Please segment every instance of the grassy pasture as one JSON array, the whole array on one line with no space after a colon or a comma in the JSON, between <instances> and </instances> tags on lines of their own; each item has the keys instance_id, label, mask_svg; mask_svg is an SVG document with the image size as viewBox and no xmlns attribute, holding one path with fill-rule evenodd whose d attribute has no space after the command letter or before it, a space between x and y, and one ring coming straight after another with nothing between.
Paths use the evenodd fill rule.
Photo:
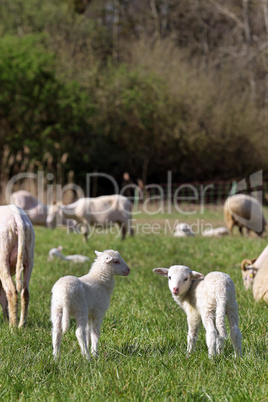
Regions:
<instances>
[{"instance_id":1,"label":"grassy pasture","mask_svg":"<svg viewBox=\"0 0 268 402\"><path fill-rule=\"evenodd\" d=\"M35 264L30 284L30 306L27 326L23 330L11 332L0 314L1 335L0 340L0 399L5 400L36 400L86 400L91 398L95 400L159 400L268 401L267 346L267 305L255 303L251 293L244 292L239 265L243 258L257 256L267 244L267 238L242 238L238 235L224 238L173 238L170 233L164 234L165 219L186 221L192 223L200 219L215 225L224 224L221 208L206 208L203 215L195 214L183 217L178 214L166 215L137 216L137 222L160 223L160 234L138 232L134 238L128 238L123 242L111 234L94 234L85 245L80 235L68 234L61 228L52 231L36 227ZM62 357L60 363L55 364L52 357L51 328L49 319L51 288L59 277L69 274L80 276L88 271L89 265L70 264L59 259L47 263L48 250L61 244L65 254L81 253L94 259L94 251L110 248L118 249L132 271L127 278L118 277L110 308L103 321L99 346L99 358L89 362L83 361L75 334L74 322L62 341ZM186 337L187 329L186 316L172 299L165 279L153 274L152 269L159 266L168 266L181 263L205 274L213 270L222 270L231 276L236 286L242 336L243 357L237 361L234 357L230 339L225 342L224 354L212 360L208 360L204 329L201 330L195 353L188 358L186 354Z\"/></svg>"}]
</instances>

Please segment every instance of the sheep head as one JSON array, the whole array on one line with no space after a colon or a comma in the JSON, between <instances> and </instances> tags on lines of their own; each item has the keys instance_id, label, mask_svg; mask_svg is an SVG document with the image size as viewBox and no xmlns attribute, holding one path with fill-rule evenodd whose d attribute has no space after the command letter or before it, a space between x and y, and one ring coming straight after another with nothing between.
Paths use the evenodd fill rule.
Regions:
<instances>
[{"instance_id":1,"label":"sheep head","mask_svg":"<svg viewBox=\"0 0 268 402\"><path fill-rule=\"evenodd\" d=\"M95 252L95 253L97 257L95 261L101 261L102 264L105 264L109 266L113 273L113 275L127 276L130 272L130 269L126 263L123 259L118 251L112 250L106 250L102 252L96 251Z\"/></svg>"},{"instance_id":2,"label":"sheep head","mask_svg":"<svg viewBox=\"0 0 268 402\"><path fill-rule=\"evenodd\" d=\"M176 296L182 296L187 293L191 285L193 280L199 280L204 278L204 275L200 273L195 271L191 271L188 267L181 265L173 265L169 269L165 268L157 268L153 269L153 272L159 275L163 276L168 277L168 282L169 288L172 294Z\"/></svg>"},{"instance_id":3,"label":"sheep head","mask_svg":"<svg viewBox=\"0 0 268 402\"><path fill-rule=\"evenodd\" d=\"M254 279L256 275L258 269L253 266L253 263L257 260L253 259L255 260L244 259L241 263L241 270L244 286L247 291L253 287Z\"/></svg>"}]
</instances>

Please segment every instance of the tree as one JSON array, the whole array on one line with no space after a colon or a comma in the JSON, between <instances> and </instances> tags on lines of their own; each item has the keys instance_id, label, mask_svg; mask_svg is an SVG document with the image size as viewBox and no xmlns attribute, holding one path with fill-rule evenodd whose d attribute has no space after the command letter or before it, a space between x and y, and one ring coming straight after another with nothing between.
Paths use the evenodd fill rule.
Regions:
<instances>
[{"instance_id":1,"label":"tree","mask_svg":"<svg viewBox=\"0 0 268 402\"><path fill-rule=\"evenodd\" d=\"M54 144L60 144L60 153L68 152L72 156L74 138L83 136L87 132L81 148L81 143L77 140L77 152L83 154L90 145L90 139L88 134L90 127L88 120L93 108L85 91L75 82L64 83L57 77L55 67L55 55L48 51L45 35L27 35L21 38L11 36L0 39L1 58L0 63L0 84L1 88L0 99L0 131L1 149L7 144L11 152L15 153L27 146L30 151L30 160L41 161L44 153L48 152L57 159L58 151Z\"/></svg>"}]
</instances>

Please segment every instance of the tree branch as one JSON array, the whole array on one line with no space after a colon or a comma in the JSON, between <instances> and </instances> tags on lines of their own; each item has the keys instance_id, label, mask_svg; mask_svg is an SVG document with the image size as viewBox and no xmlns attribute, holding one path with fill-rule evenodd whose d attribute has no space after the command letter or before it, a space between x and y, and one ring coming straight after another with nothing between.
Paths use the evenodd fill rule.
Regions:
<instances>
[{"instance_id":1,"label":"tree branch","mask_svg":"<svg viewBox=\"0 0 268 402\"><path fill-rule=\"evenodd\" d=\"M226 8L219 4L214 0L208 0L220 13L226 16L235 22L240 28L244 30L244 25L242 21L233 13Z\"/></svg>"}]
</instances>

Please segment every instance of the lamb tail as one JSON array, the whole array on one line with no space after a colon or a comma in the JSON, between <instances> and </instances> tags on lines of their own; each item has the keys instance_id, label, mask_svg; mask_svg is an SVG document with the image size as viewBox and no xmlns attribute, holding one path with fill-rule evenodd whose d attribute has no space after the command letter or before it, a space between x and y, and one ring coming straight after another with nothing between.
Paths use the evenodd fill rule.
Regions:
<instances>
[{"instance_id":1,"label":"lamb tail","mask_svg":"<svg viewBox=\"0 0 268 402\"><path fill-rule=\"evenodd\" d=\"M62 329L63 335L67 331L69 327L70 319L68 308L63 308L62 317Z\"/></svg>"},{"instance_id":2,"label":"lamb tail","mask_svg":"<svg viewBox=\"0 0 268 402\"><path fill-rule=\"evenodd\" d=\"M22 274L24 267L23 268L25 249L25 231L24 224L23 220L21 216L18 211L18 215L16 215L17 232L18 240L17 262L16 265L16 272L15 276L16 286L17 291L20 292L22 289Z\"/></svg>"}]
</instances>

